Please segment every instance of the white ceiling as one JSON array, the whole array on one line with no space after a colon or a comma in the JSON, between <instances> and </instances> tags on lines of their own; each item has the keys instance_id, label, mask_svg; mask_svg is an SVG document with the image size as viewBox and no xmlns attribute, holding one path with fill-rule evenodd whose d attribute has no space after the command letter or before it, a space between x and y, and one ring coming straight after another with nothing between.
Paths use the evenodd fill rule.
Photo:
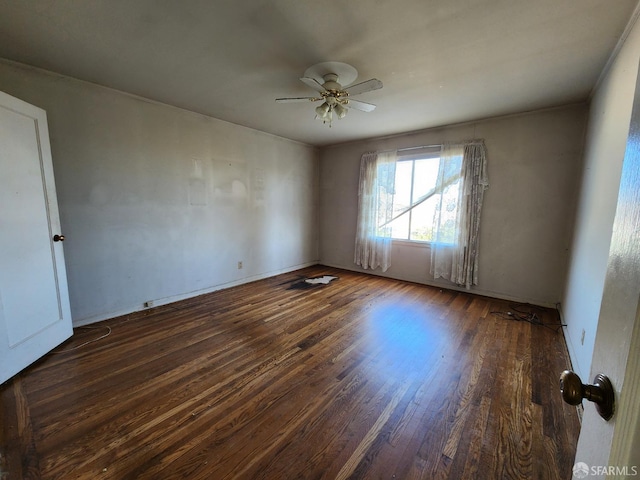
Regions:
<instances>
[{"instance_id":1,"label":"white ceiling","mask_svg":"<svg viewBox=\"0 0 640 480\"><path fill-rule=\"evenodd\" d=\"M0 57L50 70L309 144L322 146L587 100L633 12L638 0L252 0L69 0L65 1L0 0ZM309 66L324 61L348 62L360 72L356 83L374 77L383 81L384 89L362 94L358 99L378 105L373 113L351 111L344 120L335 120L332 129L314 118L314 104L275 104L276 97L314 95L313 91L298 80Z\"/></svg>"}]
</instances>

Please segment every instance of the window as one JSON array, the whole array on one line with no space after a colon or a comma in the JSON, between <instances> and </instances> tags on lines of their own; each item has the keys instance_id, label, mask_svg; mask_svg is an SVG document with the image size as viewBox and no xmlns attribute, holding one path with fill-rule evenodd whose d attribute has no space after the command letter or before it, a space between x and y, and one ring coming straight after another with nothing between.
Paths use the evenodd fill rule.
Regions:
<instances>
[{"instance_id":1,"label":"window","mask_svg":"<svg viewBox=\"0 0 640 480\"><path fill-rule=\"evenodd\" d=\"M460 183L460 170L455 171L447 176L447 172L441 172L440 151L434 153L399 157L396 164L395 185L395 190L392 219L389 223L392 229L392 238L420 242L432 242L435 238L435 226L439 225L441 229L438 235L440 243L454 243L456 219L458 211L458 203ZM439 208L443 201L445 208Z\"/></svg>"},{"instance_id":2,"label":"window","mask_svg":"<svg viewBox=\"0 0 640 480\"><path fill-rule=\"evenodd\" d=\"M488 186L485 143L481 139L457 144L447 142L438 148L420 147L411 150L411 154L398 157L398 151L366 152L361 158L358 194L358 211L354 257L354 263L366 269L381 267L383 272L389 269L392 238L416 242L431 242L431 259L429 270L435 279L442 277L467 288L478 284L478 234L484 191Z\"/></svg>"}]
</instances>

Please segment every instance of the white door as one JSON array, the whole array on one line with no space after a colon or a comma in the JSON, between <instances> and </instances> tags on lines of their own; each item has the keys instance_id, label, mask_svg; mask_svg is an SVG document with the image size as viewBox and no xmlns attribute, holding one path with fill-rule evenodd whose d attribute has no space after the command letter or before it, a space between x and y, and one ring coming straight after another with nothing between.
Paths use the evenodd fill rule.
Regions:
<instances>
[{"instance_id":1,"label":"white door","mask_svg":"<svg viewBox=\"0 0 640 480\"><path fill-rule=\"evenodd\" d=\"M581 381L590 384L597 373L603 373L611 379L615 392L615 406L613 418L608 422L599 417L592 403L584 401L585 412L575 460L588 466L589 470L574 468L574 478L604 478L607 474L611 478L640 478L640 77L639 73L636 88L630 128L622 171L621 182L614 224L605 283L593 355L591 377Z\"/></svg>"},{"instance_id":2,"label":"white door","mask_svg":"<svg viewBox=\"0 0 640 480\"><path fill-rule=\"evenodd\" d=\"M0 383L11 377L71 336L72 328L62 241L54 241L54 235L61 235L46 115L45 111L0 91Z\"/></svg>"}]
</instances>

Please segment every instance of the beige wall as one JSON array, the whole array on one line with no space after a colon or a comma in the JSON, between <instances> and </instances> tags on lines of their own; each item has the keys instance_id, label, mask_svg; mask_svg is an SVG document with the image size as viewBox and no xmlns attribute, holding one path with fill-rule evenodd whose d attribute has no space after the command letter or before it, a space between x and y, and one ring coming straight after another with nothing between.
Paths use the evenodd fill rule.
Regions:
<instances>
[{"instance_id":1,"label":"beige wall","mask_svg":"<svg viewBox=\"0 0 640 480\"><path fill-rule=\"evenodd\" d=\"M636 26L628 38L608 73L591 101L585 150L585 166L581 181L582 185L576 219L574 239L572 246L568 278L563 300L564 321L568 324L566 331L567 342L575 371L585 380L589 376L605 278L622 165L628 135L640 54L640 29ZM583 329L585 333L584 342L580 341Z\"/></svg>"},{"instance_id":2,"label":"beige wall","mask_svg":"<svg viewBox=\"0 0 640 480\"><path fill-rule=\"evenodd\" d=\"M640 26L636 23L595 94L591 106L585 159L586 164L577 220L569 280L565 296L568 343L574 364L584 383L591 383L596 373L604 373L609 377L615 391L616 403L613 417L608 423L599 418L592 402L584 402L584 418L575 459L591 465L638 467L639 448L637 431L640 425L638 398L640 375L640 309L640 250L638 242L639 192L640 177L638 143L640 128L640 86L637 82L640 57ZM585 344L581 344L579 335L583 328L586 332ZM630 122L634 128L630 135ZM635 334L635 346L631 342Z\"/></svg>"},{"instance_id":3,"label":"beige wall","mask_svg":"<svg viewBox=\"0 0 640 480\"><path fill-rule=\"evenodd\" d=\"M401 148L484 137L487 148L490 186L485 195L480 234L479 286L473 289L476 293L544 305L553 306L560 301L565 279L569 244L582 161L582 149L587 109L584 104L435 129L383 139L377 139L326 148L321 151L321 180L320 257L322 263L349 269L360 269L353 262L355 230L357 211L357 191L360 156L367 151ZM447 282L434 282L429 275L430 252L428 247L395 242L392 252L392 266L384 275L422 283L452 286Z\"/></svg>"},{"instance_id":4,"label":"beige wall","mask_svg":"<svg viewBox=\"0 0 640 480\"><path fill-rule=\"evenodd\" d=\"M62 226L66 238L65 251L74 324L86 323L141 309L147 300L158 304L285 271L318 261L317 206L318 158L314 148L233 124L145 100L91 84L0 61L0 90L47 110ZM237 261L243 261L243 270L237 268Z\"/></svg>"}]
</instances>

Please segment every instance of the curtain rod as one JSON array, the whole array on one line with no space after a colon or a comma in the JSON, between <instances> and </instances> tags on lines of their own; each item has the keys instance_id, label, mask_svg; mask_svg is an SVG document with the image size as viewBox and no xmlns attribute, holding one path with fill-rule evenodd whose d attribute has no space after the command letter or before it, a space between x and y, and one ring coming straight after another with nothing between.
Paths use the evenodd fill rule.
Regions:
<instances>
[{"instance_id":1,"label":"curtain rod","mask_svg":"<svg viewBox=\"0 0 640 480\"><path fill-rule=\"evenodd\" d=\"M412 147L408 147L399 149L397 149L398 152L405 151L413 150L418 149L429 148L442 147L442 144L433 144L431 145L425 145Z\"/></svg>"},{"instance_id":2,"label":"curtain rod","mask_svg":"<svg viewBox=\"0 0 640 480\"><path fill-rule=\"evenodd\" d=\"M441 147L444 145L442 144L433 144L429 145L425 145L412 147L401 148L396 150L398 152L414 150L418 149L429 148ZM483 143L483 140L470 140L472 141L462 142L451 142L455 144L470 145L479 144Z\"/></svg>"}]
</instances>

